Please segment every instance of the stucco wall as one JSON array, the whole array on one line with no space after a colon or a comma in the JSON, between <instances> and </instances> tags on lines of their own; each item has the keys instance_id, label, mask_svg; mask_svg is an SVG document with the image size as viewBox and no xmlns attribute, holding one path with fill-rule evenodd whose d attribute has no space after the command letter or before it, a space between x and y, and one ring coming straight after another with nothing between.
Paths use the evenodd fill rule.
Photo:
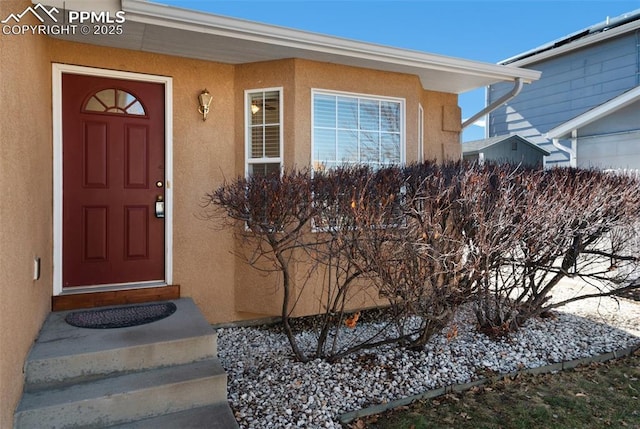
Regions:
<instances>
[{"instance_id":1,"label":"stucco wall","mask_svg":"<svg viewBox=\"0 0 640 429\"><path fill-rule=\"evenodd\" d=\"M287 167L309 166L311 134L311 88L404 98L406 102L406 157L409 162L416 159L418 102L425 108L425 150L427 159L459 156L459 131L454 130L460 116L455 95L423 91L417 77L293 59L235 66L54 40L43 36L1 36L2 60L0 64L0 115L0 188L3 194L0 209L0 235L3 240L0 250L0 289L3 298L0 304L0 345L2 352L0 363L0 427L11 427L13 411L22 391L22 366L30 346L50 308L52 289L52 180L54 173L52 163L51 62L157 75L171 76L173 85L173 183L167 184L173 188L173 283L181 285L183 295L192 297L211 323L253 318L280 312L276 277L265 278L245 266L233 254L239 248L231 230L222 230L213 222L204 220L203 196L227 179L244 173L244 90L274 87L284 87L284 160ZM209 117L205 123L197 110L197 95L205 87L214 97ZM26 1L3 1L0 5L0 17L23 10L30 2ZM42 278L32 281L34 256L42 257ZM317 306L312 292L301 307L306 314ZM366 299L359 303L365 305L373 301Z\"/></svg>"},{"instance_id":2,"label":"stucco wall","mask_svg":"<svg viewBox=\"0 0 640 429\"><path fill-rule=\"evenodd\" d=\"M284 152L285 162L291 159L293 148L297 142L296 129L297 113L294 108L296 96L294 85L295 79L295 60L290 59L276 61L245 64L235 66L235 76L234 80L235 90L235 97L236 141L236 170L238 174L244 174L245 163L244 100L245 90L258 90L270 88L282 88L283 94L283 122Z\"/></svg>"},{"instance_id":3,"label":"stucco wall","mask_svg":"<svg viewBox=\"0 0 640 429\"><path fill-rule=\"evenodd\" d=\"M233 66L194 60L58 41L51 41L51 58L53 62L168 76L173 80L173 179L174 211L173 234L174 242L173 283L180 284L182 295L192 297L211 323L239 319L233 308L235 260L233 255L234 241L230 231L216 229L212 223L203 219L205 211L202 207L203 198L206 193L210 192L227 177L235 177L238 173L236 169L235 128ZM198 112L197 96L205 87L212 94L213 100L208 118L205 122Z\"/></svg>"},{"instance_id":4,"label":"stucco wall","mask_svg":"<svg viewBox=\"0 0 640 429\"><path fill-rule=\"evenodd\" d=\"M332 91L341 91L365 95L401 98L405 99L405 118L406 158L408 162L415 160L417 155L418 128L417 124L418 106L422 90L419 80L416 76L364 69L326 63L320 63L297 59L296 64L296 99L295 110L297 114L296 121L296 150L293 162L297 165L309 165L311 158L311 90L316 89Z\"/></svg>"},{"instance_id":5,"label":"stucco wall","mask_svg":"<svg viewBox=\"0 0 640 429\"><path fill-rule=\"evenodd\" d=\"M52 212L51 89L51 70L48 58L48 38L29 35L0 35L0 140L0 298L0 401L0 428L13 427L13 413L22 393L23 381L23 364L33 341L50 309L51 286ZM19 13L30 3L26 1L4 1L0 2L0 17L4 18L10 13ZM40 280L33 281L33 261L36 256L41 258L42 270ZM33 17L24 17L29 24L38 24Z\"/></svg>"},{"instance_id":6,"label":"stucco wall","mask_svg":"<svg viewBox=\"0 0 640 429\"><path fill-rule=\"evenodd\" d=\"M403 98L405 102L406 160L410 162L416 160L418 133L418 104L422 103L425 110L425 158L459 158L459 112L456 95L423 91L417 77L412 76L296 59L240 65L236 66L66 42L50 41L52 62L169 76L173 79L174 225L174 282L181 285L183 295L193 297L211 323L252 318L259 314L280 314L280 300L275 276L267 276L250 269L233 254L240 250L231 231L218 229L219 224L203 220L202 197L228 178L244 174L244 90L283 87L283 107L284 163L287 168L307 167L310 163L311 131L311 90L315 88L363 94ZM204 123L197 112L197 95L206 87L214 97L209 119ZM300 307L305 314L317 306L312 289Z\"/></svg>"},{"instance_id":7,"label":"stucco wall","mask_svg":"<svg viewBox=\"0 0 640 429\"><path fill-rule=\"evenodd\" d=\"M460 142L461 122L461 111L457 104L457 96L453 94L442 93L430 91L423 91L422 102L425 114L424 139L425 154L423 159L440 161L447 160L456 160L461 158L461 146Z\"/></svg>"},{"instance_id":8,"label":"stucco wall","mask_svg":"<svg viewBox=\"0 0 640 429\"><path fill-rule=\"evenodd\" d=\"M277 87L283 87L284 103L284 163L286 168L307 168L311 161L311 99L312 89L344 92L365 95L401 98L405 100L405 112L406 162L416 161L418 144L418 105L422 103L424 110L424 143L425 159L459 159L461 152L459 138L461 119L456 95L424 91L416 76L385 72L298 59L249 64L236 67L236 101L242 106L244 90ZM277 287L281 281L279 276L251 269L239 259L236 267L235 306L238 311L261 313L267 315L278 315L281 311L282 290ZM310 279L308 275L308 266L301 262L294 270L296 285L295 294L302 294L292 314L299 316L321 311L323 291L322 286L323 272L318 272ZM244 169L244 149L243 114L242 109L238 109L236 118L237 132L237 168L241 173ZM372 306L378 298L367 293L361 293L351 298L350 308ZM242 253L243 249L238 243L237 252Z\"/></svg>"}]
</instances>

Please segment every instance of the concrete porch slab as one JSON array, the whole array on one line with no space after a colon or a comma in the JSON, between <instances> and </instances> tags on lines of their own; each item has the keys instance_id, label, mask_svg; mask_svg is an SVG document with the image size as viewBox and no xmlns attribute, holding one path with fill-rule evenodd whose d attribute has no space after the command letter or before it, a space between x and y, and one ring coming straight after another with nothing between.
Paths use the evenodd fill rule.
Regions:
<instances>
[{"instance_id":1,"label":"concrete porch slab","mask_svg":"<svg viewBox=\"0 0 640 429\"><path fill-rule=\"evenodd\" d=\"M51 313L47 318L25 364L26 390L31 390L36 384L40 388L54 385L61 381L72 382L79 377L91 377L92 373L102 375L122 371L129 371L180 364L211 358L217 355L217 337L215 332L189 297L171 301L178 307L175 313L163 319L152 323L131 327L112 329L91 329L74 327L66 323L64 319L70 311Z\"/></svg>"},{"instance_id":2,"label":"concrete porch slab","mask_svg":"<svg viewBox=\"0 0 640 429\"><path fill-rule=\"evenodd\" d=\"M234 429L238 427L226 398L227 376L217 358L217 334L190 298L171 300L176 306L176 312L161 320L139 326L110 329L90 329L71 326L63 320L70 311L51 313L46 320L25 364L25 391L14 417L15 429L39 427L45 428L68 427L108 427L115 424L121 427L193 427Z\"/></svg>"}]
</instances>

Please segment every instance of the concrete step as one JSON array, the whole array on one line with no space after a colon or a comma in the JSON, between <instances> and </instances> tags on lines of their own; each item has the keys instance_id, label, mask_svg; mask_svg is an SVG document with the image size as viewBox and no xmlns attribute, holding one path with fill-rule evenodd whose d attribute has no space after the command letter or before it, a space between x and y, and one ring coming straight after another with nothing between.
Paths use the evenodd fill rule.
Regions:
<instances>
[{"instance_id":1,"label":"concrete step","mask_svg":"<svg viewBox=\"0 0 640 429\"><path fill-rule=\"evenodd\" d=\"M226 375L217 358L217 335L190 298L174 300L177 311L167 318L144 325L115 329L86 329L70 326L63 320L69 312L52 313L47 318L25 364L25 392L14 417L15 429L52 428L103 428L116 425L121 427L206 428L236 429L237 425L226 400Z\"/></svg>"},{"instance_id":2,"label":"concrete step","mask_svg":"<svg viewBox=\"0 0 640 429\"><path fill-rule=\"evenodd\" d=\"M186 364L131 373L77 384L61 388L44 390L24 394L15 416L15 428L71 428L75 427L92 428L105 427L217 404L226 406L226 374L216 358Z\"/></svg>"},{"instance_id":3,"label":"concrete step","mask_svg":"<svg viewBox=\"0 0 640 429\"><path fill-rule=\"evenodd\" d=\"M164 415L135 422L130 422L122 425L112 426L108 429L186 429L190 428L199 429L236 429L239 427L235 419L231 410L227 404L218 404L207 406Z\"/></svg>"},{"instance_id":4,"label":"concrete step","mask_svg":"<svg viewBox=\"0 0 640 429\"><path fill-rule=\"evenodd\" d=\"M60 387L93 378L98 378L123 372L128 372L184 364L217 356L217 337L215 332L201 314L191 299L173 300L177 307L176 312L167 318L151 323L139 326L115 329L86 329L70 326L63 320L69 312L51 313L45 323L25 365L25 391L31 392L54 387Z\"/></svg>"}]
</instances>

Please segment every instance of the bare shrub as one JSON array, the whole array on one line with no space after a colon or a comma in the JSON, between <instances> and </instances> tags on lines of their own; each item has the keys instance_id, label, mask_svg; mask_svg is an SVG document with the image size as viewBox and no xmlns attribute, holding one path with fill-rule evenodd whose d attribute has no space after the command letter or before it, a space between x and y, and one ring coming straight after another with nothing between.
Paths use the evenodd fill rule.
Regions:
<instances>
[{"instance_id":1,"label":"bare shrub","mask_svg":"<svg viewBox=\"0 0 640 429\"><path fill-rule=\"evenodd\" d=\"M443 164L427 163L373 170L359 165L322 171L288 171L281 174L240 178L221 186L206 198L214 209L210 218L222 219L226 225L233 225L249 251L243 254L247 263L256 268L280 273L283 296L281 318L295 357L303 362L317 357L334 360L352 352L393 342L419 348L447 325L461 304L471 302L481 329L495 335L513 331L529 319L571 301L592 296L615 295L638 286L633 282L638 262L637 218L640 211L640 188L636 179L588 170L562 169L543 171L505 165L469 165L453 162ZM307 336L303 347L290 318L307 288L312 288L321 314L313 320L314 344L310 348ZM359 317L349 299L359 294L370 294L369 303L388 306L386 322L365 337L354 332ZM596 287L597 292L553 303L549 300L554 290L565 277L579 277Z\"/></svg>"},{"instance_id":2,"label":"bare shrub","mask_svg":"<svg viewBox=\"0 0 640 429\"><path fill-rule=\"evenodd\" d=\"M293 275L296 252L305 250L308 246L303 239L313 216L314 209L308 170L282 174L256 175L246 178L240 177L229 183L225 183L206 197L207 204L212 204L219 210L209 214L210 218L222 219L229 226L236 228L236 234L244 244L251 247L251 251L243 255L249 265L262 270L279 272L281 274L283 295L281 314L284 328L295 356L302 361L308 360L295 340L289 317L295 306L294 285Z\"/></svg>"},{"instance_id":3,"label":"bare shrub","mask_svg":"<svg viewBox=\"0 0 640 429\"><path fill-rule=\"evenodd\" d=\"M591 170L563 169L543 170L521 170L507 166L488 166L493 183L485 195L489 198L476 208L476 218L481 219L473 237L473 249L485 260L486 274L477 284L476 313L480 326L488 333L498 334L514 330L527 320L572 301L595 296L615 295L625 290L636 288L634 272L638 265L636 224L640 206L640 191L636 180ZM579 295L562 302L551 303L550 299L554 290L565 277L577 277L596 287L597 293Z\"/></svg>"},{"instance_id":4,"label":"bare shrub","mask_svg":"<svg viewBox=\"0 0 640 429\"><path fill-rule=\"evenodd\" d=\"M396 214L384 226L379 223L378 217L365 210L357 217L359 228L366 230L369 238L358 243L358 251L362 258L371 262L370 270L376 274L372 278L381 294L388 299L395 314L403 315L401 320L414 328L407 332L402 325L398 331L410 333L402 341L414 348L422 347L434 334L440 332L452 318L458 306L469 299L470 288L473 283L468 275L472 272L465 245L465 232L466 224L464 205L460 199L460 164L454 163L443 165L426 163L407 166L398 172L394 187L387 190L386 199L382 197L380 201L393 201L396 205L387 212Z\"/></svg>"}]
</instances>

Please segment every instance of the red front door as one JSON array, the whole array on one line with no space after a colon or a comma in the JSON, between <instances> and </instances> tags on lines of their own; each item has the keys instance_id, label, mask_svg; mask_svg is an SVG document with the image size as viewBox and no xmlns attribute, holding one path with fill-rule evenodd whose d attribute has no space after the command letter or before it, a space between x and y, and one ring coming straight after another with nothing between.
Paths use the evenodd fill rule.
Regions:
<instances>
[{"instance_id":1,"label":"red front door","mask_svg":"<svg viewBox=\"0 0 640 429\"><path fill-rule=\"evenodd\" d=\"M164 86L160 84L69 74L64 74L62 79L63 121L63 287L117 284L164 280L164 220L156 209L156 202L164 202Z\"/></svg>"}]
</instances>

